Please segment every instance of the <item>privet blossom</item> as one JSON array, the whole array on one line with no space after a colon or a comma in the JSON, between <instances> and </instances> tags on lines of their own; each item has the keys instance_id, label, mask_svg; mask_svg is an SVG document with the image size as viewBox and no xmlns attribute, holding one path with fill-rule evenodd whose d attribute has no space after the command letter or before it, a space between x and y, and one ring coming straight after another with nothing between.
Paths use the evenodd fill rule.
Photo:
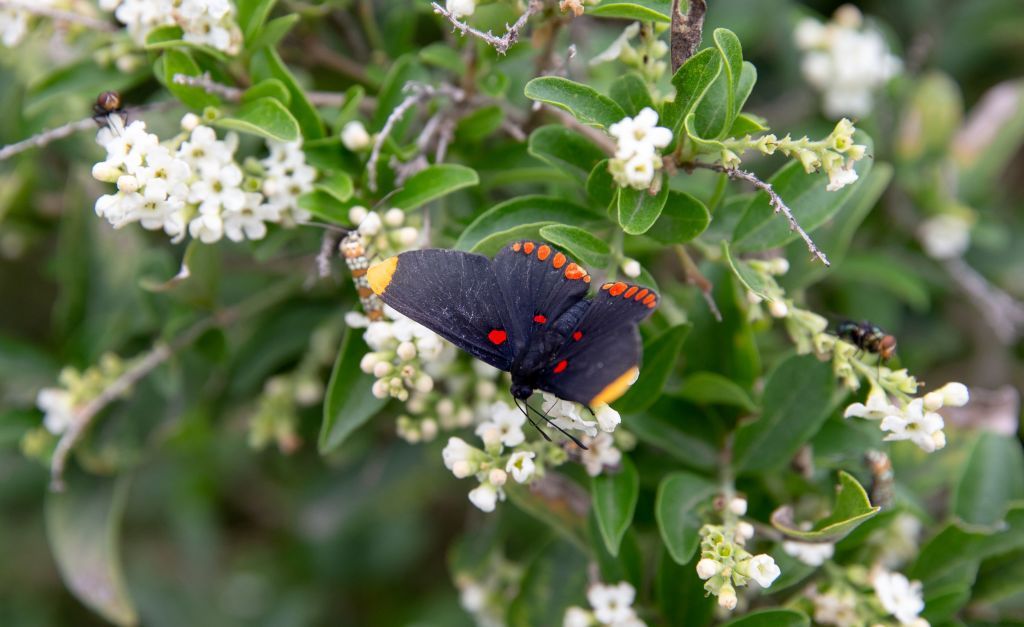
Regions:
<instances>
[{"instance_id":1,"label":"privet blossom","mask_svg":"<svg viewBox=\"0 0 1024 627\"><path fill-rule=\"evenodd\" d=\"M568 607L563 619L563 627L591 627L596 625L618 627L643 627L647 624L639 618L632 606L636 596L636 589L626 581L613 585L595 583L588 588L587 599L592 609L588 610L577 606Z\"/></svg>"},{"instance_id":2,"label":"privet blossom","mask_svg":"<svg viewBox=\"0 0 1024 627\"><path fill-rule=\"evenodd\" d=\"M617 148L614 157L608 161L609 170L618 186L645 189L651 186L656 172L662 168L662 159L659 150L668 146L672 139L672 132L667 128L657 126L658 115L651 107L646 107L634 118L626 117L609 127L609 133L616 138Z\"/></svg>"},{"instance_id":3,"label":"privet blossom","mask_svg":"<svg viewBox=\"0 0 1024 627\"><path fill-rule=\"evenodd\" d=\"M118 21L124 24L137 44L142 45L151 31L164 26L178 26L182 28L184 41L205 45L233 55L240 51L243 39L241 30L236 21L236 6L229 0L182 0L178 2L166 2L159 0L99 0L100 9L113 12Z\"/></svg>"},{"instance_id":4,"label":"privet blossom","mask_svg":"<svg viewBox=\"0 0 1024 627\"><path fill-rule=\"evenodd\" d=\"M813 18L802 19L797 26L794 35L797 46L805 52L801 67L804 78L823 95L823 108L826 114L833 118L844 116L862 117L870 114L873 104L873 93L901 70L901 60L890 53L887 45L878 30L863 27L863 18L859 10L851 5L844 5L837 10L831 21L825 24Z\"/></svg>"},{"instance_id":5,"label":"privet blossom","mask_svg":"<svg viewBox=\"0 0 1024 627\"><path fill-rule=\"evenodd\" d=\"M880 426L881 430L887 433L885 441L909 440L926 452L933 452L944 447L947 440L943 431L944 419L936 412L944 406L961 407L969 401L969 390L963 383L952 382L919 398L901 398L894 405L881 386L873 386L869 392L866 404L857 402L848 406L844 412L844 417L857 417L881 421Z\"/></svg>"}]
</instances>

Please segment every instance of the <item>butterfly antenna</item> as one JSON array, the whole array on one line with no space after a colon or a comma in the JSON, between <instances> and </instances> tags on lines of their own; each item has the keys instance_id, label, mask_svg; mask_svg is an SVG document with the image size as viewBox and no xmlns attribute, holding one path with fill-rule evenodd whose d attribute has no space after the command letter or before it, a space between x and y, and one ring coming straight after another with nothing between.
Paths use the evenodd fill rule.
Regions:
<instances>
[{"instance_id":1,"label":"butterfly antenna","mask_svg":"<svg viewBox=\"0 0 1024 627\"><path fill-rule=\"evenodd\" d=\"M531 406L527 402L523 401L528 409L532 410L541 417L552 427L574 442L577 446L584 450L588 450L588 447L583 444L579 439L557 424L545 413Z\"/></svg>"},{"instance_id":2,"label":"butterfly antenna","mask_svg":"<svg viewBox=\"0 0 1024 627\"><path fill-rule=\"evenodd\" d=\"M517 407L524 415L527 419L537 430L544 438L547 441L552 441L550 437L532 418L526 410L519 403L519 399L515 398L514 397L514 401Z\"/></svg>"}]
</instances>

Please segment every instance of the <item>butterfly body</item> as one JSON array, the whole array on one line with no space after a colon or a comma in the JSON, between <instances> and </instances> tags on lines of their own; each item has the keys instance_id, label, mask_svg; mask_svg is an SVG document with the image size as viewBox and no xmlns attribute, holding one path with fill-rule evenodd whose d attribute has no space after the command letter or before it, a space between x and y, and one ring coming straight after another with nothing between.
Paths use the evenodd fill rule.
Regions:
<instances>
[{"instance_id":1,"label":"butterfly body","mask_svg":"<svg viewBox=\"0 0 1024 627\"><path fill-rule=\"evenodd\" d=\"M617 282L603 284L593 298L587 298L591 278L588 272L548 245L520 240L505 247L492 260L483 256L459 251L432 249L405 252L371 267L366 275L371 288L385 303L432 330L475 357L512 375L512 396L525 400L536 390L548 391L563 399L595 406L618 399L638 374L641 346L637 324L657 306L657 295L648 288Z\"/></svg>"}]
</instances>

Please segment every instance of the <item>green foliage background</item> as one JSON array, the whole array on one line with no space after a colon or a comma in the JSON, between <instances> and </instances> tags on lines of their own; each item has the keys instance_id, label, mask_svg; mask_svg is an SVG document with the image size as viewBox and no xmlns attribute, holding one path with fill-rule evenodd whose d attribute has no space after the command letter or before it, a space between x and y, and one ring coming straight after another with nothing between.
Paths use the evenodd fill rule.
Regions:
<instances>
[{"instance_id":1,"label":"green foliage background","mask_svg":"<svg viewBox=\"0 0 1024 627\"><path fill-rule=\"evenodd\" d=\"M632 579L660 613L650 623L702 624L711 614L684 546L657 532L715 472L720 436L755 406L778 418L778 435L794 424L813 424L798 440L773 439L765 451L740 450L740 484L758 521L795 495L816 492L829 499L842 467L868 482L858 453L878 439L877 430L841 420L829 368L808 357L793 357L784 335L747 324L738 280L719 263L705 266L725 321L716 324L658 240L627 237L625 248L686 311L692 328L685 338L662 316L645 325L646 364L657 363L658 346L665 346L665 395L645 403L626 397L623 423L642 443L630 456L638 474L609 478L638 485L598 485L611 510L597 519L548 524L527 495L512 494L496 515L482 515L439 461L442 442L412 447L394 437L395 406L366 406L366 425L323 425L319 406L301 413L302 448L294 455L252 450L247 443L248 417L267 377L294 367L309 350L311 332L358 305L347 274L313 282L321 230L274 231L265 241L244 245L223 242L196 253L192 281L163 293L141 288L175 275L183 250L135 227L114 231L92 212L100 187L88 174L101 155L88 132L0 164L0 625L105 625L75 598L61 578L48 535L68 544L71 568L128 593L135 609L112 600L105 615L125 620L136 610L144 625L469 624L449 575L498 544L527 574L509 613L512 624L556 624L586 582L588 557L597 560L608 580ZM812 235L836 263L828 270L809 263L801 242L786 245L793 268L783 284L818 311L871 320L900 338L900 363L926 382L961 381L985 389L1021 385L1021 344L1007 345L994 336L972 303L914 241L911 227L930 203L932 165L943 158L960 113L943 119L942 100L915 94L921 85L904 75L878 96L875 115L857 125L874 139L873 172L894 170L892 185L868 176L857 189L871 201L850 203ZM941 452L925 458L909 446L893 448L899 500L926 519L926 546L908 574L924 580L933 624L1024 624L1024 578L1015 575L1024 552L1022 509L1006 509L1024 496L1020 442L983 433L984 412ZM316 5L280 3L260 35L310 89L343 92L359 84L380 103L366 120L378 131L406 80L457 76L463 60L445 47L449 31L422 1L337 2ZM475 169L480 182L432 201L436 245L493 251L514 236L568 237L523 212L502 225L481 214L502 202L533 193L586 204L585 177L601 156L568 151L564 128L534 133L529 145L495 133L501 110L481 110L460 124L449 160ZM266 290L274 303L224 329L212 329L105 412L79 456L66 498L47 495L47 469L21 455L19 442L40 420L34 393L54 384L61 366L89 367L108 351L132 357L215 310ZM865 13L877 17L903 58L952 78L968 112L992 86L1024 76L1024 11L1017 0L860 2ZM165 95L147 64L127 74L85 58L53 66L40 36L0 56L0 145L86 115L98 91L118 88L132 104ZM816 97L800 79L791 26L804 11L830 15L838 3L777 0L711 0L704 44L717 26L735 31L759 77L745 109L765 117L777 132L824 136L833 124L819 117ZM1024 295L1021 138L1024 133L1024 105L960 184L959 197L980 215L967 261L997 286ZM478 76L479 88L529 112L524 90L536 55L527 38L502 58L478 44L488 71ZM317 113L302 105L297 86L290 91L289 116L278 113L278 99L236 115L275 136L288 136L290 115L308 141L327 134ZM687 240L687 192L707 204L715 190L715 174L675 177L665 227ZM327 12L342 12L365 29L371 49L348 74L322 60L311 41L349 57L353 52ZM583 18L561 33L560 48L575 42L584 61L605 48L626 23ZM923 151L909 159L893 151L899 120L916 105L928 121ZM732 183L704 237L728 236L750 194ZM769 407L773 382L782 389L800 385L829 408L819 416L797 417L804 405ZM803 440L812 436L820 472L812 481L781 470ZM274 56L265 47L244 52L246 71L255 77L276 75ZM517 14L503 3L482 6L473 22L499 29ZM620 70L610 65L594 68L589 85L606 94ZM324 149L320 167L351 170L350 155ZM855 559L863 529L838 546L838 558ZM146 118L154 129L172 129L182 110ZM191 59L173 46L162 58L167 73ZM634 493L635 514L623 521L617 492ZM351 402L329 395L329 414L351 416ZM178 98L191 106L210 104L205 94L176 89ZM953 519L986 525L1006 520L1004 531L960 527ZM749 164L766 178L783 162L763 160ZM796 585L800 568L794 562L777 586ZM416 198L411 189L400 200L419 206L431 193ZM342 210L322 197L321 216ZM322 117L332 124L348 112L333 110ZM390 171L383 170L382 189L391 189ZM582 472L567 473L589 488Z\"/></svg>"}]
</instances>

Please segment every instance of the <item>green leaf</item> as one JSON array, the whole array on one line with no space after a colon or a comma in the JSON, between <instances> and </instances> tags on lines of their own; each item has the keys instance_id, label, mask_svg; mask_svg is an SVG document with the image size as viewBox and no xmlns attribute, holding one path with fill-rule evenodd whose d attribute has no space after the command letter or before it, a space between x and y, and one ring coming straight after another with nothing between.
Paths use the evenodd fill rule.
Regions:
<instances>
[{"instance_id":1,"label":"green leaf","mask_svg":"<svg viewBox=\"0 0 1024 627\"><path fill-rule=\"evenodd\" d=\"M291 95L284 83L278 79L270 78L262 81L246 90L242 97L242 102L246 103L263 98L273 98L279 101L286 107L291 103Z\"/></svg>"},{"instance_id":2,"label":"green leaf","mask_svg":"<svg viewBox=\"0 0 1024 627\"><path fill-rule=\"evenodd\" d=\"M826 517L814 523L810 530L803 530L795 523L793 509L788 506L781 507L772 514L771 521L773 526L788 537L807 542L838 542L862 523L871 518L880 511L880 507L872 506L865 490L854 477L840 469L836 501L831 513Z\"/></svg>"},{"instance_id":3,"label":"green leaf","mask_svg":"<svg viewBox=\"0 0 1024 627\"><path fill-rule=\"evenodd\" d=\"M593 235L589 231L572 226L560 224L552 224L540 228L540 236L559 247L571 255L577 261L585 265L597 268L601 268L607 265L611 252L610 248L606 242Z\"/></svg>"},{"instance_id":4,"label":"green leaf","mask_svg":"<svg viewBox=\"0 0 1024 627\"><path fill-rule=\"evenodd\" d=\"M660 187L657 193L653 195L647 189L639 190L628 187L620 188L618 194L618 220L624 232L631 235L638 235L646 233L653 226L660 216L669 196L669 184L668 177L663 175Z\"/></svg>"},{"instance_id":5,"label":"green leaf","mask_svg":"<svg viewBox=\"0 0 1024 627\"><path fill-rule=\"evenodd\" d=\"M345 442L349 435L382 409L388 399L378 399L372 394L371 389L375 379L372 374L366 374L360 368L360 360L369 351L358 330L350 328L346 330L328 385L323 406L323 420L319 436L318 451L323 455L333 452Z\"/></svg>"},{"instance_id":6,"label":"green leaf","mask_svg":"<svg viewBox=\"0 0 1024 627\"><path fill-rule=\"evenodd\" d=\"M252 55L250 65L250 72L255 83L274 77L284 83L291 95L291 102L289 110L297 121L303 136L306 140L320 139L326 135L322 119L319 114L306 97L304 90L300 87L275 50L268 47L264 47L255 51Z\"/></svg>"},{"instance_id":7,"label":"green leaf","mask_svg":"<svg viewBox=\"0 0 1024 627\"><path fill-rule=\"evenodd\" d=\"M629 457L622 457L622 468L617 472L607 472L593 478L591 488L594 510L605 546L612 556L617 556L622 539L633 519L639 493L639 476L635 467Z\"/></svg>"},{"instance_id":8,"label":"green leaf","mask_svg":"<svg viewBox=\"0 0 1024 627\"><path fill-rule=\"evenodd\" d=\"M637 21L670 23L671 0L605 0L595 7L587 7L587 15L597 17L637 20Z\"/></svg>"},{"instance_id":9,"label":"green leaf","mask_svg":"<svg viewBox=\"0 0 1024 627\"><path fill-rule=\"evenodd\" d=\"M687 626L700 626L711 625L716 606L714 597L707 595L703 587L704 583L697 575L696 568L699 556L695 556L688 564L678 564L667 550L662 550L658 558L655 588L658 605L668 625Z\"/></svg>"},{"instance_id":10,"label":"green leaf","mask_svg":"<svg viewBox=\"0 0 1024 627\"><path fill-rule=\"evenodd\" d=\"M218 127L264 137L269 140L281 142L292 142L300 139L300 131L299 124L289 111L279 100L272 98L262 98L242 105L233 117L225 117L214 120L212 124Z\"/></svg>"},{"instance_id":11,"label":"green leaf","mask_svg":"<svg viewBox=\"0 0 1024 627\"><path fill-rule=\"evenodd\" d=\"M462 57L456 49L445 43L435 42L420 49L418 53L420 59L426 64L434 66L448 71L457 76L461 76L465 74L466 70L466 64Z\"/></svg>"},{"instance_id":12,"label":"green leaf","mask_svg":"<svg viewBox=\"0 0 1024 627\"><path fill-rule=\"evenodd\" d=\"M664 387L675 367L684 341L691 328L690 324L682 324L670 328L644 343L643 361L638 380L629 389L624 396L614 403L616 408L623 413L637 413L651 406L660 396Z\"/></svg>"},{"instance_id":13,"label":"green leaf","mask_svg":"<svg viewBox=\"0 0 1024 627\"><path fill-rule=\"evenodd\" d=\"M638 589L643 585L645 568L643 562L644 558L637 539L637 535L632 528L628 529L624 535L620 546L618 555L614 556L610 554L601 538L601 533L594 509L592 508L588 518L588 545L599 565L602 581L628 581Z\"/></svg>"},{"instance_id":14,"label":"green leaf","mask_svg":"<svg viewBox=\"0 0 1024 627\"><path fill-rule=\"evenodd\" d=\"M865 158L856 163L855 168L860 180L835 192L827 192L828 177L823 173L806 173L798 161L793 161L780 169L768 181L791 210L796 219L808 234L828 220L850 199L854 197L870 171L873 159ZM767 194L759 193L751 200L733 233L732 250L739 252L761 251L782 246L799 236L790 230L788 222L784 217L777 215L769 204ZM856 135L856 142L867 145L867 152L871 155L872 147L871 139L859 131Z\"/></svg>"},{"instance_id":15,"label":"green leaf","mask_svg":"<svg viewBox=\"0 0 1024 627\"><path fill-rule=\"evenodd\" d=\"M1024 549L1024 501L1012 503L1005 516L1005 523L992 527L966 524L958 521L953 521L931 538L921 549L916 560L906 574L909 578L923 580L927 591L929 584L958 570L966 568L988 557L1011 551Z\"/></svg>"},{"instance_id":16,"label":"green leaf","mask_svg":"<svg viewBox=\"0 0 1024 627\"><path fill-rule=\"evenodd\" d=\"M275 4L276 0L238 0L237 5L237 21L242 30L247 44L249 40L263 24Z\"/></svg>"},{"instance_id":17,"label":"green leaf","mask_svg":"<svg viewBox=\"0 0 1024 627\"><path fill-rule=\"evenodd\" d=\"M952 512L966 523L989 525L997 523L1002 517L1008 505L1012 501L1024 499L1024 453L1017 439L982 430L974 442L969 457L953 492L952 501Z\"/></svg>"},{"instance_id":18,"label":"green leaf","mask_svg":"<svg viewBox=\"0 0 1024 627\"><path fill-rule=\"evenodd\" d=\"M684 472L675 472L668 475L660 482L657 492L655 504L655 516L661 537L673 560L678 564L687 564L694 556L700 543L699 530L704 523L700 508L717 493L718 489L712 481L704 477Z\"/></svg>"},{"instance_id":19,"label":"green leaf","mask_svg":"<svg viewBox=\"0 0 1024 627\"><path fill-rule=\"evenodd\" d=\"M478 108L461 118L456 124L455 133L457 140L472 142L480 141L497 131L504 120L505 114L501 107L497 105L491 105Z\"/></svg>"},{"instance_id":20,"label":"green leaf","mask_svg":"<svg viewBox=\"0 0 1024 627\"><path fill-rule=\"evenodd\" d=\"M547 491L532 490L525 486L508 482L504 488L509 500L517 507L551 528L582 552L588 552L586 510L586 493L575 483L561 475L549 474L553 481L564 484L564 489ZM582 505L584 511L579 511L578 505ZM556 482L555 487L561 487Z\"/></svg>"},{"instance_id":21,"label":"green leaf","mask_svg":"<svg viewBox=\"0 0 1024 627\"><path fill-rule=\"evenodd\" d=\"M616 201L618 187L608 169L608 160L604 159L594 166L589 175L586 184L587 195L598 209L603 213L611 208L612 203Z\"/></svg>"},{"instance_id":22,"label":"green leaf","mask_svg":"<svg viewBox=\"0 0 1024 627\"><path fill-rule=\"evenodd\" d=\"M606 128L626 117L625 113L617 103L588 86L561 77L548 76L532 79L525 87L525 94L528 98L562 108L570 113L582 123L602 128Z\"/></svg>"},{"instance_id":23,"label":"green leaf","mask_svg":"<svg viewBox=\"0 0 1024 627\"><path fill-rule=\"evenodd\" d=\"M630 116L635 116L645 108L655 108L646 83L637 72L627 72L612 83L610 90L610 97Z\"/></svg>"},{"instance_id":24,"label":"green leaf","mask_svg":"<svg viewBox=\"0 0 1024 627\"><path fill-rule=\"evenodd\" d=\"M749 131L744 132L759 132L768 129L758 119L756 116L745 115L741 113L744 106L752 91L757 79L757 71L755 66L751 62L743 61L739 78L735 86L735 97L731 129L736 128L739 117L747 117L746 124L750 124L759 128L761 130Z\"/></svg>"},{"instance_id":25,"label":"green leaf","mask_svg":"<svg viewBox=\"0 0 1024 627\"><path fill-rule=\"evenodd\" d=\"M417 208L431 201L464 188L477 185L480 181L477 173L472 169L464 166L453 164L438 164L429 166L407 179L403 187L390 197L389 203L392 207L396 207L409 211Z\"/></svg>"},{"instance_id":26,"label":"green leaf","mask_svg":"<svg viewBox=\"0 0 1024 627\"><path fill-rule=\"evenodd\" d=\"M549 125L536 129L529 137L528 148L529 154L560 169L567 170L580 177L586 177L605 156L603 152L588 139L576 132L561 126Z\"/></svg>"},{"instance_id":27,"label":"green leaf","mask_svg":"<svg viewBox=\"0 0 1024 627\"><path fill-rule=\"evenodd\" d=\"M714 319L707 307L698 304L688 311L695 330L688 337L684 347L684 353L687 357L687 368L693 371L707 371L716 372L729 378L746 389L751 389L756 379L762 376L759 352L746 310L747 303L744 291L738 288L731 272L720 264L706 264L702 265L701 270L714 286L712 295L722 316L721 321Z\"/></svg>"},{"instance_id":28,"label":"green leaf","mask_svg":"<svg viewBox=\"0 0 1024 627\"><path fill-rule=\"evenodd\" d=\"M672 130L675 138L681 133L683 122L689 114L693 112L703 99L711 86L722 72L723 63L720 55L716 49L707 48L690 57L676 72L672 79L672 84L676 90L675 100L664 104L661 123Z\"/></svg>"},{"instance_id":29,"label":"green leaf","mask_svg":"<svg viewBox=\"0 0 1024 627\"><path fill-rule=\"evenodd\" d=\"M516 197L498 204L481 214L463 231L455 245L456 250L471 250L477 248L484 239L504 233L524 225L534 225L539 232L540 226L558 223L571 224L587 227L601 222L601 218L583 207L563 199L536 195ZM499 248L512 239L510 236Z\"/></svg>"},{"instance_id":30,"label":"green leaf","mask_svg":"<svg viewBox=\"0 0 1024 627\"><path fill-rule=\"evenodd\" d=\"M315 185L315 189L328 194L338 201L343 203L352 197L354 190L353 179L346 173L338 171L324 175Z\"/></svg>"},{"instance_id":31,"label":"green leaf","mask_svg":"<svg viewBox=\"0 0 1024 627\"><path fill-rule=\"evenodd\" d=\"M291 13L267 22L256 34L250 41L248 39L246 43L247 48L256 49L264 46L272 48L276 47L280 42L298 22L302 17L296 13Z\"/></svg>"},{"instance_id":32,"label":"green leaf","mask_svg":"<svg viewBox=\"0 0 1024 627\"><path fill-rule=\"evenodd\" d=\"M176 74L181 74L189 76L200 76L202 73L198 65L187 51L175 49L170 49L165 51L162 57L164 83L168 90L185 105L194 109L201 109L208 106L217 106L221 103L218 98L199 87L194 87L176 84L173 79Z\"/></svg>"},{"instance_id":33,"label":"green leaf","mask_svg":"<svg viewBox=\"0 0 1024 627\"><path fill-rule=\"evenodd\" d=\"M691 127L687 127L687 133L691 139L717 140L723 138L731 127L738 111L737 102L737 93L743 72L742 48L738 39L730 30L719 28L714 31L713 36L716 51L721 60L721 71L710 85L698 104L692 110L694 120ZM743 89L747 92L740 95L745 99L753 85L756 74L745 79Z\"/></svg>"},{"instance_id":34,"label":"green leaf","mask_svg":"<svg viewBox=\"0 0 1024 627\"><path fill-rule=\"evenodd\" d=\"M835 264L834 277L848 285L855 284L885 290L917 312L924 313L929 312L931 297L928 284L914 269L895 256L879 251L874 251L869 254L850 255L840 264Z\"/></svg>"},{"instance_id":35,"label":"green leaf","mask_svg":"<svg viewBox=\"0 0 1024 627\"><path fill-rule=\"evenodd\" d=\"M740 113L735 119L732 126L728 131L727 136L732 137L742 137L746 135L755 135L769 130L765 120L757 116L745 113Z\"/></svg>"},{"instance_id":36,"label":"green leaf","mask_svg":"<svg viewBox=\"0 0 1024 627\"><path fill-rule=\"evenodd\" d=\"M717 373L709 372L697 372L685 378L677 396L698 405L727 405L739 407L749 412L757 411L757 406L745 390L730 379Z\"/></svg>"},{"instance_id":37,"label":"green leaf","mask_svg":"<svg viewBox=\"0 0 1024 627\"><path fill-rule=\"evenodd\" d=\"M624 420L629 426L629 430L641 441L670 455L678 462L689 468L702 471L712 472L719 464L718 446L713 432L706 423L707 416L697 407L680 399L669 396L663 396L645 412L627 415Z\"/></svg>"},{"instance_id":38,"label":"green leaf","mask_svg":"<svg viewBox=\"0 0 1024 627\"><path fill-rule=\"evenodd\" d=\"M754 271L748 264L732 255L727 241L723 240L722 245L723 254L736 277L746 289L768 301L774 300L770 295L770 285L763 274Z\"/></svg>"},{"instance_id":39,"label":"green leaf","mask_svg":"<svg viewBox=\"0 0 1024 627\"><path fill-rule=\"evenodd\" d=\"M663 209L653 227L644 234L662 244L681 244L691 241L706 230L711 221L711 217L704 203L688 193L670 190Z\"/></svg>"},{"instance_id":40,"label":"green leaf","mask_svg":"<svg viewBox=\"0 0 1024 627\"><path fill-rule=\"evenodd\" d=\"M734 461L737 471L746 473L761 472L778 468L788 463L799 447L817 432L828 416L834 381L831 364L822 362L813 356L792 356L781 363L769 376L765 384L762 415L756 420L742 424L736 431Z\"/></svg>"},{"instance_id":41,"label":"green leaf","mask_svg":"<svg viewBox=\"0 0 1024 627\"><path fill-rule=\"evenodd\" d=\"M118 548L120 528L129 487L128 478L100 478L83 474L69 475L65 492L47 494L45 506L46 529L49 543L62 578L69 591L91 609L111 623L123 626L138 624L138 616L126 586Z\"/></svg>"},{"instance_id":42,"label":"green leaf","mask_svg":"<svg viewBox=\"0 0 1024 627\"><path fill-rule=\"evenodd\" d=\"M793 609L765 609L752 612L723 624L723 627L807 627L811 624L808 616L801 611Z\"/></svg>"},{"instance_id":43,"label":"green leaf","mask_svg":"<svg viewBox=\"0 0 1024 627\"><path fill-rule=\"evenodd\" d=\"M299 207L308 211L318 218L333 224L344 225L348 223L348 214L349 204L339 200L338 198L324 190L315 189L300 196L296 202Z\"/></svg>"},{"instance_id":44,"label":"green leaf","mask_svg":"<svg viewBox=\"0 0 1024 627\"><path fill-rule=\"evenodd\" d=\"M563 542L550 542L536 551L536 557L526 570L519 587L519 593L508 608L507 623L510 627L533 627L539 625L561 625L567 607L584 603L587 584L587 560L585 555L571 544Z\"/></svg>"}]
</instances>

